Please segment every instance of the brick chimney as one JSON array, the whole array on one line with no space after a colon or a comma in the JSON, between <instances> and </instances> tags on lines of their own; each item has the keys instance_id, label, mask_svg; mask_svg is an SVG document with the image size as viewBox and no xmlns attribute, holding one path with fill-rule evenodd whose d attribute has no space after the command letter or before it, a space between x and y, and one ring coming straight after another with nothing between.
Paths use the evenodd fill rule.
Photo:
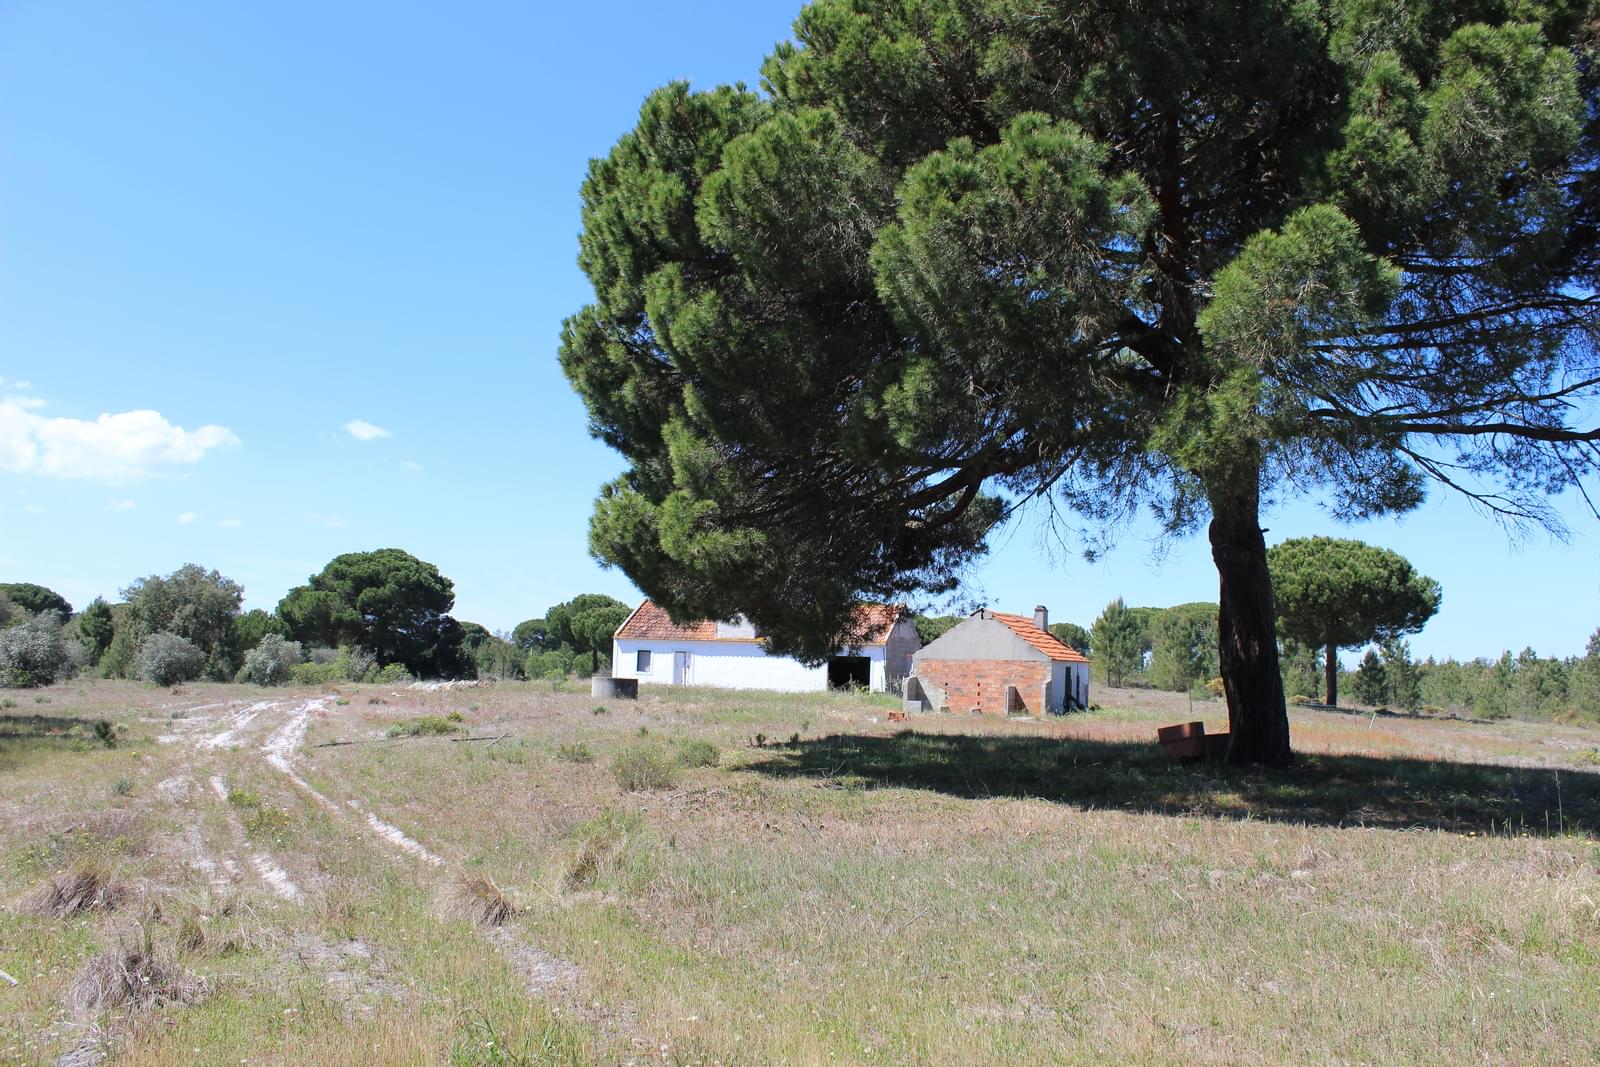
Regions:
<instances>
[{"instance_id":1,"label":"brick chimney","mask_svg":"<svg viewBox=\"0 0 1600 1067\"><path fill-rule=\"evenodd\" d=\"M1048 632L1048 612L1046 607L1042 605L1035 606L1033 614L1033 622L1039 629Z\"/></svg>"}]
</instances>

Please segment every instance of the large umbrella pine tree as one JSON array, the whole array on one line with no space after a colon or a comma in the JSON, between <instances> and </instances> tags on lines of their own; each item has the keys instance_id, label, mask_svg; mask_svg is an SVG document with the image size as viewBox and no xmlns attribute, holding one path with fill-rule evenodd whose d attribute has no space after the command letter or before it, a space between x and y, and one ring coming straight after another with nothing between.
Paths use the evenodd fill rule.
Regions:
<instances>
[{"instance_id":1,"label":"large umbrella pine tree","mask_svg":"<svg viewBox=\"0 0 1600 1067\"><path fill-rule=\"evenodd\" d=\"M1291 759L1261 512L1277 500L1312 493L1343 520L1406 511L1442 482L1511 520L1553 521L1547 497L1597 476L1596 234L1600 215L1594 2L1331 0L1042 4L1026 0L817 0L763 66L763 89L663 87L584 183L581 258L596 299L565 323L561 364L590 409L592 430L628 459L628 473L603 489L591 524L591 548L677 615L748 614L778 649L817 658L848 633L852 602L948 588L1016 501L1045 497L1103 532L1148 509L1176 536L1206 526L1220 581L1219 650L1237 759L1278 764Z\"/></svg>"}]
</instances>

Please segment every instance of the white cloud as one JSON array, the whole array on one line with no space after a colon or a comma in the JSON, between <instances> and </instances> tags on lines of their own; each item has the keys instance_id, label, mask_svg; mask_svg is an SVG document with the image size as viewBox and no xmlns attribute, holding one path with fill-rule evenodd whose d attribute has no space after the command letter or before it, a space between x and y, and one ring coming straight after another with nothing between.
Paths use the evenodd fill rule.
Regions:
<instances>
[{"instance_id":1,"label":"white cloud","mask_svg":"<svg viewBox=\"0 0 1600 1067\"><path fill-rule=\"evenodd\" d=\"M23 511L28 514L41 514L45 512L45 508L33 503L29 503L24 506Z\"/></svg>"},{"instance_id":2,"label":"white cloud","mask_svg":"<svg viewBox=\"0 0 1600 1067\"><path fill-rule=\"evenodd\" d=\"M412 473L422 473L424 469L419 463L411 460L406 460L400 464L402 469Z\"/></svg>"},{"instance_id":3,"label":"white cloud","mask_svg":"<svg viewBox=\"0 0 1600 1067\"><path fill-rule=\"evenodd\" d=\"M336 529L345 528L347 524L345 519L338 515L322 515L313 513L307 517L310 523Z\"/></svg>"},{"instance_id":4,"label":"white cloud","mask_svg":"<svg viewBox=\"0 0 1600 1067\"><path fill-rule=\"evenodd\" d=\"M197 513L190 511L179 514L176 518L177 523L181 525L187 525L193 522L197 517Z\"/></svg>"},{"instance_id":5,"label":"white cloud","mask_svg":"<svg viewBox=\"0 0 1600 1067\"><path fill-rule=\"evenodd\" d=\"M227 517L220 520L217 525L223 528L238 528L244 525L243 521L235 517Z\"/></svg>"},{"instance_id":6,"label":"white cloud","mask_svg":"<svg viewBox=\"0 0 1600 1067\"><path fill-rule=\"evenodd\" d=\"M117 500L109 501L106 506L106 511L117 512L122 512L133 510L136 506L136 502L130 499Z\"/></svg>"},{"instance_id":7,"label":"white cloud","mask_svg":"<svg viewBox=\"0 0 1600 1067\"><path fill-rule=\"evenodd\" d=\"M383 428L361 419L356 419L344 424L343 428L353 437L361 441L368 441L390 437L391 433Z\"/></svg>"},{"instance_id":8,"label":"white cloud","mask_svg":"<svg viewBox=\"0 0 1600 1067\"><path fill-rule=\"evenodd\" d=\"M8 397L0 401L0 471L69 479L85 479L117 484L139 480L165 467L194 464L214 449L240 445L239 437L225 427L209 424L190 431L173 424L153 409L101 414L95 421L66 418L49 418L33 413L40 403L32 399Z\"/></svg>"}]
</instances>

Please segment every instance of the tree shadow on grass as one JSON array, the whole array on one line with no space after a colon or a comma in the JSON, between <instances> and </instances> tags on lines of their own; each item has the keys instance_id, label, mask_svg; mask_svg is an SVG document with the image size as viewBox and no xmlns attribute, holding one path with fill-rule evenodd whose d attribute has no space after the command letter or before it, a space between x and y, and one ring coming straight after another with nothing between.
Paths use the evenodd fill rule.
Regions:
<instances>
[{"instance_id":1,"label":"tree shadow on grass","mask_svg":"<svg viewBox=\"0 0 1600 1067\"><path fill-rule=\"evenodd\" d=\"M932 790L963 798L1031 798L1079 807L1178 815L1262 819L1299 824L1535 834L1577 833L1600 838L1600 774L1423 759L1314 754L1301 756L1295 768L1277 770L1170 761L1156 745L1054 738L920 733L908 730L892 735L837 735L776 746L772 758L749 769L774 777L819 779L844 788L896 787Z\"/></svg>"}]
</instances>

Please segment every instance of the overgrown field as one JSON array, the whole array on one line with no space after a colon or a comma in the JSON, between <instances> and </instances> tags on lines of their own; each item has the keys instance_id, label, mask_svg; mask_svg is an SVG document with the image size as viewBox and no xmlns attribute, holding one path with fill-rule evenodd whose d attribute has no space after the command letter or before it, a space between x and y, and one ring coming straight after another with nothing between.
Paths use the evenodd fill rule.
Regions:
<instances>
[{"instance_id":1,"label":"overgrown field","mask_svg":"<svg viewBox=\"0 0 1600 1067\"><path fill-rule=\"evenodd\" d=\"M10 696L0 722L0 971L0 1063L406 1064L1595 1063L1600 1050L1600 730L1509 722L1487 724L1293 712L1302 766L1276 774L1168 763L1151 742L1155 725L1190 717L1183 700L1099 689L1105 710L1044 723L927 716L890 724L886 698L671 691L605 704L544 682L434 691L351 685L328 690L192 685L173 691L87 680ZM1226 717L1214 703L1194 708L1215 729Z\"/></svg>"}]
</instances>

